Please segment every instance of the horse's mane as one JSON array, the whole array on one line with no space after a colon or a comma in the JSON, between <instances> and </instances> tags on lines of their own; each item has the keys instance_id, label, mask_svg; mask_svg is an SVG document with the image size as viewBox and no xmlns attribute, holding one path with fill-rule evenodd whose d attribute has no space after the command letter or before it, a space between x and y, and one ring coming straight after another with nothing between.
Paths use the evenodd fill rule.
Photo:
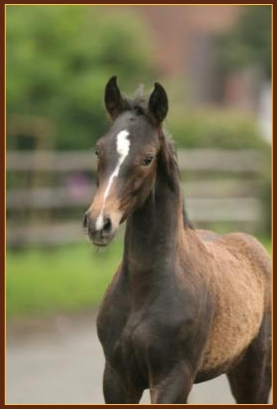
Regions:
<instances>
[{"instance_id":1,"label":"horse's mane","mask_svg":"<svg viewBox=\"0 0 277 409\"><path fill-rule=\"evenodd\" d=\"M174 173L174 178L176 181L176 176L178 179L178 184L180 180L180 173L178 165L178 157L177 153L176 146L170 134L168 134L164 133L164 138L166 142L168 151L169 151L171 158L170 160L174 162L175 164L171 170L171 177L172 177ZM185 206L185 202L184 197L182 197L183 207L182 212L183 210L183 217L184 227L187 227L193 229L193 225L189 219L187 213Z\"/></svg>"}]
</instances>

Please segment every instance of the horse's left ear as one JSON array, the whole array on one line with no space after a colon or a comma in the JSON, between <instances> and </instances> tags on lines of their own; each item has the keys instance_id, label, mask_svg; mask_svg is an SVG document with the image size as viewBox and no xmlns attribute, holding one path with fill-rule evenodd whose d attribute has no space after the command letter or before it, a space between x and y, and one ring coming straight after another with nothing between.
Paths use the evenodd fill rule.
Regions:
<instances>
[{"instance_id":1,"label":"horse's left ear","mask_svg":"<svg viewBox=\"0 0 277 409\"><path fill-rule=\"evenodd\" d=\"M151 95L150 96L149 103L149 107L148 105L149 110L153 115L159 124L160 123L165 119L168 111L168 100L166 92L162 86L159 83L155 83L155 87Z\"/></svg>"}]
</instances>

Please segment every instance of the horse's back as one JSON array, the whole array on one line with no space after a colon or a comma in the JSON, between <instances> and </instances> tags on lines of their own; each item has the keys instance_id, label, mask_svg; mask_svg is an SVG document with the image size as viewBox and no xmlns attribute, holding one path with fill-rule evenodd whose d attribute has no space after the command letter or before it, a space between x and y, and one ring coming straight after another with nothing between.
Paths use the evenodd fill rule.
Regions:
<instances>
[{"instance_id":1,"label":"horse's back","mask_svg":"<svg viewBox=\"0 0 277 409\"><path fill-rule=\"evenodd\" d=\"M199 238L205 243L207 247L212 253L221 251L223 254L227 252L237 259L246 259L255 271L257 269L264 275L264 279L271 281L271 260L268 253L262 244L252 235L245 233L237 232L220 235L212 231L200 229L195 231Z\"/></svg>"}]
</instances>

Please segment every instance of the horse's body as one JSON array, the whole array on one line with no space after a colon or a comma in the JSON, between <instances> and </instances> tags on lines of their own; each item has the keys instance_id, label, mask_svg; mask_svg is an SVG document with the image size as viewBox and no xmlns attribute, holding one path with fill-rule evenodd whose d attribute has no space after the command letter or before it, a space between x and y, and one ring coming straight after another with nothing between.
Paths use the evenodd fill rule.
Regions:
<instances>
[{"instance_id":1,"label":"horse's body","mask_svg":"<svg viewBox=\"0 0 277 409\"><path fill-rule=\"evenodd\" d=\"M160 125L167 112L167 99L164 89L156 84L146 109L141 103L136 104L122 98L113 77L107 85L105 97L106 107L114 121L112 128L102 139L98 145L99 166L98 173L98 190L84 222L90 237L95 244L106 245L111 241L120 223L127 219L123 260L106 293L97 320L98 335L103 347L106 360L104 376L104 394L106 403L138 403L144 389L150 388L151 403L186 403L193 383L202 382L226 372L237 403L267 403L271 386L271 271L270 260L264 248L254 237L241 233L234 233L221 236L209 231L193 230L183 210L183 202L176 159L171 144L166 139ZM118 158L116 162L111 158L116 135Z\"/></svg>"}]
</instances>

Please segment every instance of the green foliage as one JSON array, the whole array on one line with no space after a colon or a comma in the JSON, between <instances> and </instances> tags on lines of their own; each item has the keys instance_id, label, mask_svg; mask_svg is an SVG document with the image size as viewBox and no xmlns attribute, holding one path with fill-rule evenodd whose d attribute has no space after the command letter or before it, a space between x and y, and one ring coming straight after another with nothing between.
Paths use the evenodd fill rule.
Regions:
<instances>
[{"instance_id":1,"label":"green foliage","mask_svg":"<svg viewBox=\"0 0 277 409\"><path fill-rule=\"evenodd\" d=\"M61 149L88 149L104 130L106 124L103 106L98 102L103 100L103 89L110 76L118 75L119 82L124 79L125 90L129 83L137 83L142 77L146 81L152 77L154 69L151 63L151 46L146 29L133 13L119 10L111 12L108 7L51 5L37 6L11 6L6 6L6 58L7 114L40 115L51 118L54 122L57 136L54 145Z\"/></svg>"},{"instance_id":2,"label":"green foliage","mask_svg":"<svg viewBox=\"0 0 277 409\"><path fill-rule=\"evenodd\" d=\"M262 138L256 123L253 118L241 113L229 110L210 109L203 109L187 110L183 107L183 111L173 108L170 112L167 124L168 128L174 139L180 147L195 148L221 148L225 149L262 148L269 150L268 144Z\"/></svg>"},{"instance_id":3,"label":"green foliage","mask_svg":"<svg viewBox=\"0 0 277 409\"><path fill-rule=\"evenodd\" d=\"M167 127L175 142L178 148L199 148L232 149L256 149L264 153L264 164L259 177L258 186L262 209L261 223L258 231L270 237L271 233L271 146L261 137L261 133L254 118L245 114L233 111L213 109L205 109L191 110L172 108L167 121Z\"/></svg>"},{"instance_id":4,"label":"green foliage","mask_svg":"<svg viewBox=\"0 0 277 409\"><path fill-rule=\"evenodd\" d=\"M249 66L249 64L254 65L262 70L264 76L271 79L271 23L272 5L244 5L242 11L240 18L233 30L219 37L219 59L223 69L226 71L231 71Z\"/></svg>"}]
</instances>

